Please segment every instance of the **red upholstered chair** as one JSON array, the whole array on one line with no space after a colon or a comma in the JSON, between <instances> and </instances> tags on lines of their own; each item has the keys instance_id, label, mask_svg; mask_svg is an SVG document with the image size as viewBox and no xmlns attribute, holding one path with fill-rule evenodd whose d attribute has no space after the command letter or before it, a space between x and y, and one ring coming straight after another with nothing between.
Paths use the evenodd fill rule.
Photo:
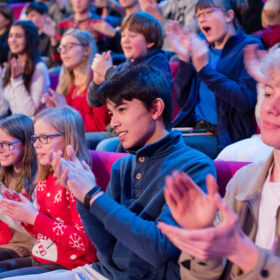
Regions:
<instances>
[{"instance_id":1,"label":"red upholstered chair","mask_svg":"<svg viewBox=\"0 0 280 280\"><path fill-rule=\"evenodd\" d=\"M224 161L214 161L217 173L217 181L219 188L219 192L222 197L224 196L226 189L227 184L231 178L235 173L237 170L246 165L250 163L246 162L242 162Z\"/></svg>"},{"instance_id":2,"label":"red upholstered chair","mask_svg":"<svg viewBox=\"0 0 280 280\"><path fill-rule=\"evenodd\" d=\"M28 2L25 2L21 3L14 3L10 4L11 9L12 8L15 20L18 20L24 7L30 3Z\"/></svg>"},{"instance_id":3,"label":"red upholstered chair","mask_svg":"<svg viewBox=\"0 0 280 280\"><path fill-rule=\"evenodd\" d=\"M0 220L0 230L1 228L0 235L0 245L2 245L6 244L11 240L13 235L11 230L10 228L7 224Z\"/></svg>"},{"instance_id":4,"label":"red upholstered chair","mask_svg":"<svg viewBox=\"0 0 280 280\"><path fill-rule=\"evenodd\" d=\"M120 158L128 154L122 153L105 152L95 151L90 151L91 162L92 166L92 170L96 177L97 183L104 191L109 183L110 178L110 174L111 168L114 162ZM225 193L226 186L228 182L238 169L249 163L243 162L217 161L214 161L217 173L217 182L219 186L219 191L222 197Z\"/></svg>"},{"instance_id":5,"label":"red upholstered chair","mask_svg":"<svg viewBox=\"0 0 280 280\"><path fill-rule=\"evenodd\" d=\"M104 191L105 190L109 182L110 178L110 174L112 166L116 160L117 160L122 157L128 155L124 153L102 152L103 151L95 151L91 150L90 153L91 165L91 169L96 177L96 181L97 185L101 187Z\"/></svg>"}]
</instances>

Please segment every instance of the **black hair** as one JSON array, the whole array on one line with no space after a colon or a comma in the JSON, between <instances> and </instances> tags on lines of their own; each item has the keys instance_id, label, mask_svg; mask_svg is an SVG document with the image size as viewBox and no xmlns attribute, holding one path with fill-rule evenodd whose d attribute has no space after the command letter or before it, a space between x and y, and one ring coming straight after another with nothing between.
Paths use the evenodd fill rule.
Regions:
<instances>
[{"instance_id":1,"label":"black hair","mask_svg":"<svg viewBox=\"0 0 280 280\"><path fill-rule=\"evenodd\" d=\"M156 98L161 98L165 105L163 113L163 118L166 129L170 130L173 110L173 105L170 84L162 71L155 67L144 65L137 65L125 70L119 74L114 75L111 79L108 80L99 87L98 92L103 100L104 104L110 101L117 105L117 106L122 104L123 100L131 101L133 99L137 99L141 101L147 110L151 110L153 106L153 103Z\"/></svg>"},{"instance_id":2,"label":"black hair","mask_svg":"<svg viewBox=\"0 0 280 280\"><path fill-rule=\"evenodd\" d=\"M9 19L8 29L9 29L14 20L14 16L12 8L6 3L0 3L0 12L8 21Z\"/></svg>"},{"instance_id":3,"label":"black hair","mask_svg":"<svg viewBox=\"0 0 280 280\"><path fill-rule=\"evenodd\" d=\"M47 8L46 4L39 2L32 2L27 6L25 14L28 15L31 11L35 11L39 13L41 15L48 14L48 6Z\"/></svg>"}]
</instances>

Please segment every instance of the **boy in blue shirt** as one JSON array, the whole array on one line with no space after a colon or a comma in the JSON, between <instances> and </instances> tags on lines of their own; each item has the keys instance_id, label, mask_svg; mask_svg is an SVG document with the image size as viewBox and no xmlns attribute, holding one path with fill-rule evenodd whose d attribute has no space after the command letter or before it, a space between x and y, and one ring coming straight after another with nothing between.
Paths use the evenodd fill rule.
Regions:
<instances>
[{"instance_id":1,"label":"boy in blue shirt","mask_svg":"<svg viewBox=\"0 0 280 280\"><path fill-rule=\"evenodd\" d=\"M82 219L86 232L96 247L99 262L95 263L90 266L80 267L71 271L57 271L54 275L49 273L38 275L34 278L30 275L26 276L28 279L78 279L74 277L89 279L180 279L177 262L179 251L160 231L157 226L158 221L163 221L168 224L176 225L168 207L166 206L163 194L166 176L172 174L174 168L185 172L205 191L205 175L210 173L215 175L215 169L211 160L201 153L185 145L179 132L175 131L170 132L170 125L172 113L172 100L169 83L162 72L155 67L143 66L134 66L113 77L99 89L99 93L107 104L109 113L111 117L111 125L115 130L123 146L130 154L120 159L112 166L111 179L105 194L96 186L95 178L90 169L76 159L73 151L70 146L67 151L69 157L73 161L67 161L61 158L59 153L54 157L52 165L61 183L72 192L78 201L77 207Z\"/></svg>"}]
</instances>

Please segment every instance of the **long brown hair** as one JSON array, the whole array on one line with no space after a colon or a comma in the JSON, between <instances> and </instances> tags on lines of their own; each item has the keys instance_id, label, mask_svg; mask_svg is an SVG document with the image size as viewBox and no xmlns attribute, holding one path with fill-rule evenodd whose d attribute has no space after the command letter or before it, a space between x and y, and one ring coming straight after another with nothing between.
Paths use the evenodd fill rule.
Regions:
<instances>
[{"instance_id":1,"label":"long brown hair","mask_svg":"<svg viewBox=\"0 0 280 280\"><path fill-rule=\"evenodd\" d=\"M88 161L89 157L88 151L86 143L84 125L83 121L79 113L74 109L69 106L60 106L62 107L48 108L40 112L35 118L34 124L39 120L49 124L56 130L64 135L65 147L68 145L72 146L79 160L83 160ZM42 165L38 161L38 181L46 180L51 171L51 167ZM64 150L64 154L63 157L67 158Z\"/></svg>"},{"instance_id":2,"label":"long brown hair","mask_svg":"<svg viewBox=\"0 0 280 280\"><path fill-rule=\"evenodd\" d=\"M24 70L23 77L23 81L26 88L29 93L33 75L36 65L40 61L39 44L39 37L37 28L33 22L24 20L20 20L14 22L11 27L16 26L20 26L24 30L25 38L26 43L25 50L27 57ZM10 84L11 74L11 59L15 56L10 50L8 57L8 63L3 80L3 86L4 88Z\"/></svg>"},{"instance_id":3,"label":"long brown hair","mask_svg":"<svg viewBox=\"0 0 280 280\"><path fill-rule=\"evenodd\" d=\"M25 189L30 196L33 189L33 183L36 175L37 169L37 164L36 153L34 148L31 142L30 138L34 133L33 122L31 118L25 115L21 114L16 114L3 119L0 122L0 128L13 137L20 140L24 147L24 151L22 159L22 168L16 182L16 191L20 193L22 189ZM9 184L13 176L14 172L13 166L9 166L5 167L3 166L0 172L0 181L2 181L5 186L9 187Z\"/></svg>"}]
</instances>

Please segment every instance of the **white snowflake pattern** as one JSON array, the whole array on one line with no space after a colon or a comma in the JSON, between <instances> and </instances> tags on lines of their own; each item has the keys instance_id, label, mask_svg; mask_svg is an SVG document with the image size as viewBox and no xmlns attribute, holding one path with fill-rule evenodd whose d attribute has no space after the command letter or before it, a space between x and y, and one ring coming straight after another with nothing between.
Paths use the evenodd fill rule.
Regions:
<instances>
[{"instance_id":1,"label":"white snowflake pattern","mask_svg":"<svg viewBox=\"0 0 280 280\"><path fill-rule=\"evenodd\" d=\"M69 243L72 248L82 251L85 251L85 246L83 241L81 237L76 233L70 235L70 239Z\"/></svg>"},{"instance_id":2,"label":"white snowflake pattern","mask_svg":"<svg viewBox=\"0 0 280 280\"><path fill-rule=\"evenodd\" d=\"M71 192L67 191L66 192L66 199L70 202L74 203L76 201L73 194Z\"/></svg>"},{"instance_id":3,"label":"white snowflake pattern","mask_svg":"<svg viewBox=\"0 0 280 280\"><path fill-rule=\"evenodd\" d=\"M79 231L80 231L84 232L84 228L82 224L81 225L76 223L75 223L74 227Z\"/></svg>"},{"instance_id":4,"label":"white snowflake pattern","mask_svg":"<svg viewBox=\"0 0 280 280\"><path fill-rule=\"evenodd\" d=\"M42 181L41 181L37 184L36 189L38 191L44 191L46 187L46 180Z\"/></svg>"},{"instance_id":5,"label":"white snowflake pattern","mask_svg":"<svg viewBox=\"0 0 280 280\"><path fill-rule=\"evenodd\" d=\"M53 225L53 232L58 236L63 235L65 231L65 230L67 227L61 223L57 222L54 222Z\"/></svg>"},{"instance_id":6,"label":"white snowflake pattern","mask_svg":"<svg viewBox=\"0 0 280 280\"><path fill-rule=\"evenodd\" d=\"M61 202L62 196L62 190L59 190L55 196L54 199L54 203L58 203Z\"/></svg>"}]
</instances>

